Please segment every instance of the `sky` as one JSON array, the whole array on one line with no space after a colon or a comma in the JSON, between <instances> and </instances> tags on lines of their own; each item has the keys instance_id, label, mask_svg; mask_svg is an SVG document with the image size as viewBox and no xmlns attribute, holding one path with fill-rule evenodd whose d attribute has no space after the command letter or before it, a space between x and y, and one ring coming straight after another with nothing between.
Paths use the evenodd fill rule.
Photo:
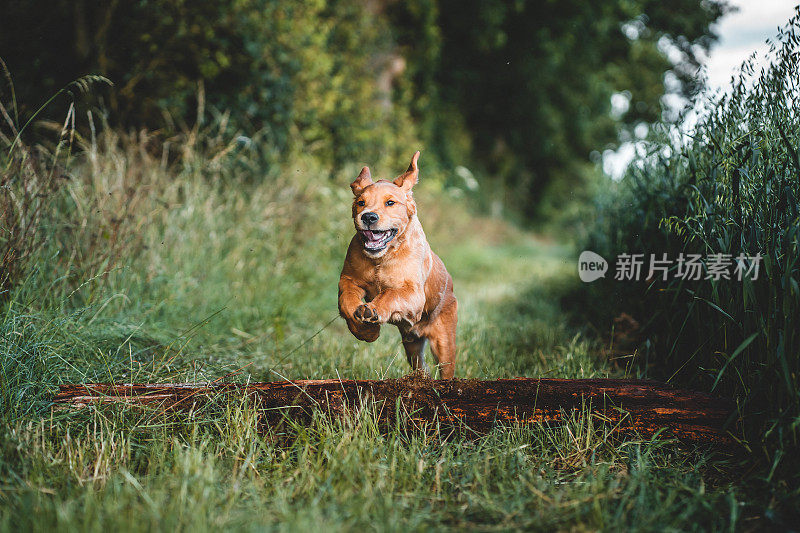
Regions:
<instances>
[{"instance_id":1,"label":"sky","mask_svg":"<svg viewBox=\"0 0 800 533\"><path fill-rule=\"evenodd\" d=\"M778 27L784 25L793 14L798 1L794 0L737 0L730 3L739 10L724 17L714 28L720 37L718 44L712 49L706 62L710 86L716 88L726 87L734 70L754 51L758 51L761 57L767 50L765 40L776 35Z\"/></svg>"},{"instance_id":2,"label":"sky","mask_svg":"<svg viewBox=\"0 0 800 533\"><path fill-rule=\"evenodd\" d=\"M765 41L777 34L778 27L784 25L794 13L799 0L732 0L728 3L738 9L722 18L713 28L719 36L719 40L705 59L704 64L707 72L709 89L725 91L730 84L731 77L742 62L753 52L757 52L757 57L762 60L768 48ZM631 143L625 143L617 152L609 151L603 153L603 171L615 178L620 178L635 153L635 146Z\"/></svg>"}]
</instances>

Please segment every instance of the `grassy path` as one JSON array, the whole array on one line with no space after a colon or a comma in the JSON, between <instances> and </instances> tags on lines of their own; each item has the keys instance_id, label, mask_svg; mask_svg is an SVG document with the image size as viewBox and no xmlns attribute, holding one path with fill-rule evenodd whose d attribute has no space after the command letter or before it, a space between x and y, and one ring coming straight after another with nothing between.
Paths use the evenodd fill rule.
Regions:
<instances>
[{"instance_id":1,"label":"grassy path","mask_svg":"<svg viewBox=\"0 0 800 533\"><path fill-rule=\"evenodd\" d=\"M566 246L525 235L512 244L497 246L464 245L454 250L452 258L461 301L461 368L464 376L487 378L518 376L591 377L606 375L604 362L592 358L590 345L569 329L560 305L560 299L564 292L578 284L572 251Z\"/></svg>"},{"instance_id":2,"label":"grassy path","mask_svg":"<svg viewBox=\"0 0 800 533\"><path fill-rule=\"evenodd\" d=\"M511 244L488 246L479 242L469 241L448 247L442 255L453 275L459 304L459 354L457 376L487 379L516 376L593 377L607 375L606 364L592 356L591 346L568 328L559 304L559 294L576 283L574 260L568 247L522 234ZM341 320L337 320L305 347L292 354L265 379L277 379L281 376L296 378L329 378L339 376L366 378L400 377L409 371L396 328L384 325L380 340L369 345L352 338ZM270 362L274 360L267 348L251 352L250 371L256 373L271 370ZM335 300L325 295L325 310L336 313ZM311 327L304 331L307 338L317 332ZM292 339L296 346L303 342L303 336ZM318 313L322 324L329 313ZM432 355L428 351L427 360L432 364Z\"/></svg>"}]
</instances>

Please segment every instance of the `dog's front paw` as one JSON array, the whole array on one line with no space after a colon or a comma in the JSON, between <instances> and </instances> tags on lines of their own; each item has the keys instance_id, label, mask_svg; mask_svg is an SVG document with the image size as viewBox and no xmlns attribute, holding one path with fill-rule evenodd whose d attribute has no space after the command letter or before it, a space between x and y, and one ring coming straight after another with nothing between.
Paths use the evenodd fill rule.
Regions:
<instances>
[{"instance_id":1,"label":"dog's front paw","mask_svg":"<svg viewBox=\"0 0 800 533\"><path fill-rule=\"evenodd\" d=\"M357 307L354 313L354 318L359 321L365 323L371 323L375 324L380 322L379 316L376 310L371 305L367 304L362 304Z\"/></svg>"}]
</instances>

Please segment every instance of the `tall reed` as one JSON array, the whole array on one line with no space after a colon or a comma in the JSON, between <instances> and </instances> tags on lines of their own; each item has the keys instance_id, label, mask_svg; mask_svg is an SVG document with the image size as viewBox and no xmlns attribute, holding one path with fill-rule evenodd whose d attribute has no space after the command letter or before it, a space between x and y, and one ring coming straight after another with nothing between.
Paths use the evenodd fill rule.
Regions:
<instances>
[{"instance_id":1,"label":"tall reed","mask_svg":"<svg viewBox=\"0 0 800 533\"><path fill-rule=\"evenodd\" d=\"M713 279L705 263L702 280L679 279L674 263L665 282L660 277L638 282L605 281L619 310L633 313L644 326L639 358L649 374L736 398L744 421L744 439L778 466L785 450L800 448L800 207L800 14L795 15L771 44L769 66L757 71L753 57L743 64L728 95L707 98L706 110L688 138L679 128L664 128L650 143L646 155L634 162L625 178L601 204L594 232L586 246L612 257L620 253L665 254L674 261L682 254L731 254L730 279ZM734 269L738 256L761 257L757 280L751 272L740 281Z\"/></svg>"}]
</instances>

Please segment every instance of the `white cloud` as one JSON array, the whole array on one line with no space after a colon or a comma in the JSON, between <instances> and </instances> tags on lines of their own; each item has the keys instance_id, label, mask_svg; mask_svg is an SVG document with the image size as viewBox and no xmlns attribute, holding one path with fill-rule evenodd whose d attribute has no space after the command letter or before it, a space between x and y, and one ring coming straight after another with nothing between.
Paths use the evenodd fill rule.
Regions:
<instances>
[{"instance_id":1,"label":"white cloud","mask_svg":"<svg viewBox=\"0 0 800 533\"><path fill-rule=\"evenodd\" d=\"M719 40L703 61L709 88L712 92L729 90L731 79L742 62L755 52L758 61L763 62L768 48L765 41L776 36L779 27L784 25L794 14L798 4L795 0L734 0L729 3L738 10L722 18L712 29L719 35ZM633 144L625 143L616 151L607 150L603 153L602 164L605 173L617 179L622 176L637 150ZM682 107L682 103L675 102L668 96L663 100L666 105ZM695 116L690 113L689 122Z\"/></svg>"},{"instance_id":2,"label":"white cloud","mask_svg":"<svg viewBox=\"0 0 800 533\"><path fill-rule=\"evenodd\" d=\"M783 25L791 18L797 5L794 0L738 0L731 3L739 10L724 17L713 29L720 36L720 40L712 49L704 63L707 70L709 86L713 89L726 89L735 70L755 51L761 60L768 48L764 41L775 36L779 27Z\"/></svg>"}]
</instances>

